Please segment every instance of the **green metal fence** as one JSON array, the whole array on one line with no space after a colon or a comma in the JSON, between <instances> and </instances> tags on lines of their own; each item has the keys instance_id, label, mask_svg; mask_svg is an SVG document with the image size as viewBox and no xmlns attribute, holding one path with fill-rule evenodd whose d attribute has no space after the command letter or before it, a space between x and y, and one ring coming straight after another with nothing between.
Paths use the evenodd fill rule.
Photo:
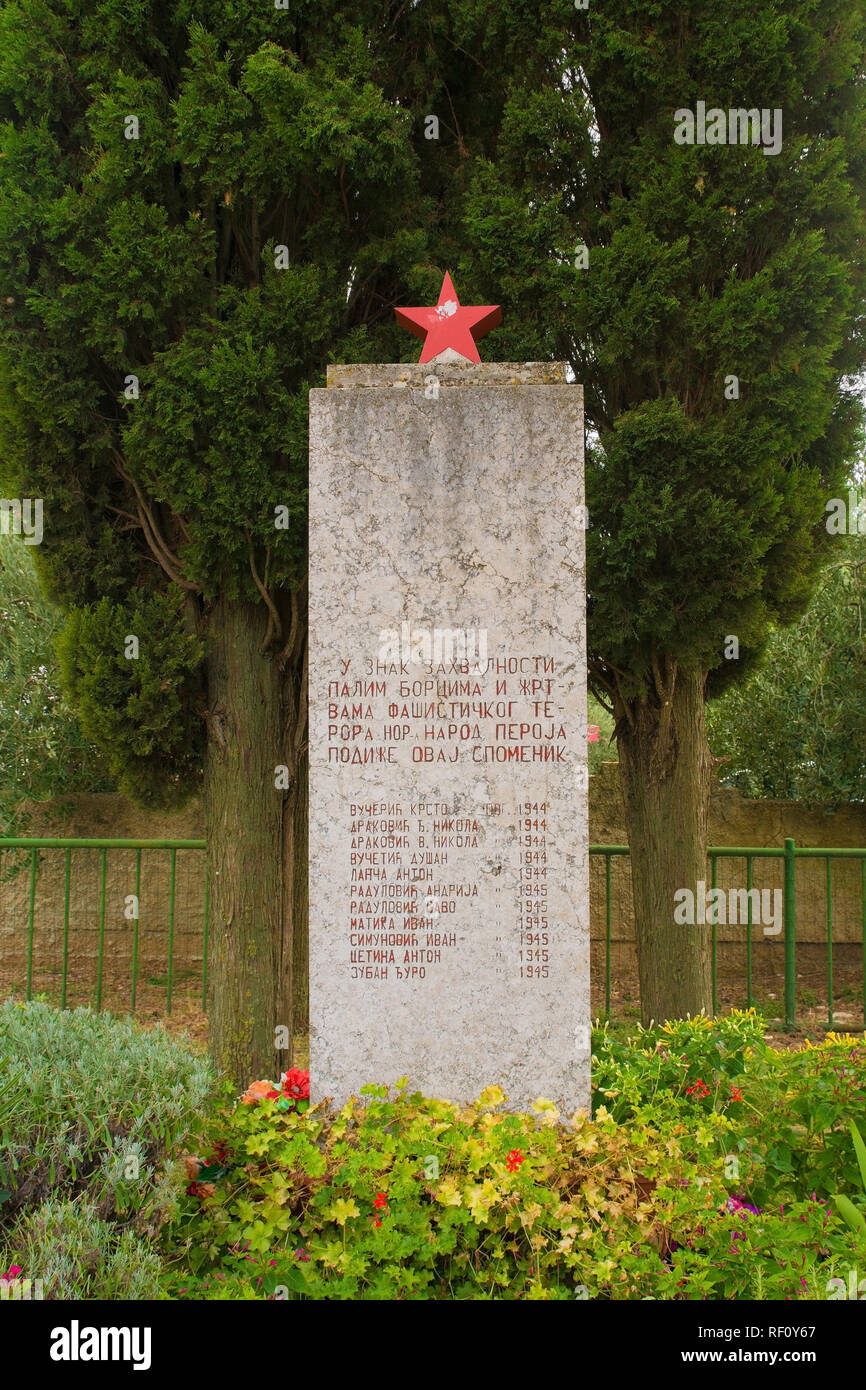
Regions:
<instances>
[{"instance_id":1,"label":"green metal fence","mask_svg":"<svg viewBox=\"0 0 866 1390\"><path fill-rule=\"evenodd\" d=\"M140 962L140 924L147 914L147 895L142 896L142 851L159 851L168 855L168 896L166 924L166 1012L171 1013L174 983L177 873L177 856L180 851L204 851L205 840L70 838L0 838L0 904L11 875L2 872L7 851L24 856L17 867L28 872L26 895L26 998L32 998L36 928L36 894L41 851L57 851L64 855L61 984L61 1007L66 1007L70 941L70 890L73 856L77 851L99 850L99 873L96 977L93 1003L102 1007L106 929L106 890L109 852L134 851L135 912L130 947L130 1010L135 1011ZM863 1008L866 1015L866 848L799 848L788 838L782 847L711 847L708 852L712 888L716 888L719 859L744 859L747 891L752 890L754 860L776 859L783 862L784 1017L787 1028L796 1027L796 948L797 894L796 863L798 859L824 859L825 871L826 951L828 1026L834 1025L833 904L833 862L856 859L860 864L860 908L863 956L861 962ZM590 856L603 857L605 890L604 981L605 1012L610 1015L612 918L611 862L630 855L627 845L590 845ZM201 1006L206 1007L209 902L207 877L203 867ZM753 1004L752 952L752 899L749 895L745 941L746 1003ZM712 925L712 976L714 1012L718 1006L718 926Z\"/></svg>"},{"instance_id":2,"label":"green metal fence","mask_svg":"<svg viewBox=\"0 0 866 1390\"><path fill-rule=\"evenodd\" d=\"M797 991L796 986L797 903L796 863L798 859L823 859L825 864L825 893L828 1027L834 1027L833 923L833 888L832 865L835 860L859 860L860 866L861 974L862 1006L866 1025L866 848L825 848L797 847L793 839L787 838L783 847L709 847L707 853L713 890L717 887L718 863L719 859L741 859L745 861L747 891L753 888L753 866L756 859L783 860L784 1019L786 1028L796 1028ZM629 847L620 845L590 845L590 855L605 858L605 1012L610 1016L611 1002L611 860L618 856L629 856ZM752 899L749 895L745 942L747 1006L751 1006L753 998L752 951ZM718 924L712 924L712 988L714 1013L718 1007Z\"/></svg>"},{"instance_id":3,"label":"green metal fence","mask_svg":"<svg viewBox=\"0 0 866 1390\"><path fill-rule=\"evenodd\" d=\"M161 851L168 855L168 894L165 926L166 944L166 1012L171 1013L175 979L175 934L177 911L177 864L179 851L204 851L206 840L17 837L0 839L0 871L0 904L14 877L14 871L26 868L29 879L26 937L26 969L25 998L30 999L33 993L34 961L34 944L36 936L36 893L41 851L63 852L63 901L60 998L61 1008L67 1005L70 935L70 893L74 854L84 851L99 850L98 920L96 974L93 1002L97 1009L102 1008L105 965L107 880L109 851L134 852L134 879L128 880L127 886L135 885L129 963L130 1011L135 1011L139 983L141 927L147 917L148 905L147 892L142 896L142 852ZM206 870L203 887L201 998L202 1009L206 1006L209 900ZM10 873L4 857L7 851L24 856Z\"/></svg>"}]
</instances>

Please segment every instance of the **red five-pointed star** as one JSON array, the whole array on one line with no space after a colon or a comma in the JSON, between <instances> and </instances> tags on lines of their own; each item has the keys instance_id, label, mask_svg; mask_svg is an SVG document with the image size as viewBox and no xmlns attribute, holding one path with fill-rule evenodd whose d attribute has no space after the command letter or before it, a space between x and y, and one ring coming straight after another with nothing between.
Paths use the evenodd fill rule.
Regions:
<instances>
[{"instance_id":1,"label":"red five-pointed star","mask_svg":"<svg viewBox=\"0 0 866 1390\"><path fill-rule=\"evenodd\" d=\"M402 307L394 309L398 322L416 336L426 339L419 362L429 362L449 347L472 362L481 362L475 342L501 322L501 310L499 306L460 306L450 275L446 272L441 289L438 304L432 307Z\"/></svg>"}]
</instances>

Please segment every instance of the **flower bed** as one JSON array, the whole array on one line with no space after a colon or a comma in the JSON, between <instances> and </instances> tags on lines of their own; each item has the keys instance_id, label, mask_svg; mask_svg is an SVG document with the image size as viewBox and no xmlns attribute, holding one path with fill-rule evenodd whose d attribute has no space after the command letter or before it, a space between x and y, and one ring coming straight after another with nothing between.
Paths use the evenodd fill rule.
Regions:
<instances>
[{"instance_id":1,"label":"flower bed","mask_svg":"<svg viewBox=\"0 0 866 1390\"><path fill-rule=\"evenodd\" d=\"M832 1196L861 1190L849 1122L865 1127L866 1047L861 1039L831 1036L821 1047L777 1054L763 1042L761 1020L750 1012L712 1021L701 1018L649 1030L628 1041L605 1029L594 1036L594 1116L563 1116L543 1098L530 1113L509 1113L501 1089L490 1086L473 1105L461 1106L409 1092L404 1080L393 1088L371 1085L334 1115L309 1105L306 1073L290 1072L277 1085L255 1081L239 1101L211 1117L202 1135L203 1159L186 1156L184 1175L196 1173L165 1236L165 1296L187 1298L444 1299L824 1299L857 1267L866 1271L866 1235L839 1217Z\"/></svg>"}]
</instances>

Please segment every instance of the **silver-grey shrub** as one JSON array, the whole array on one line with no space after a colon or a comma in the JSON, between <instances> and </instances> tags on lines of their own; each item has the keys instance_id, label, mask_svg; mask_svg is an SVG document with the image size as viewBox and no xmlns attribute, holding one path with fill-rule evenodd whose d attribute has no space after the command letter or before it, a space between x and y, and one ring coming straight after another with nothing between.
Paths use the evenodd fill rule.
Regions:
<instances>
[{"instance_id":1,"label":"silver-grey shrub","mask_svg":"<svg viewBox=\"0 0 866 1390\"><path fill-rule=\"evenodd\" d=\"M91 1232L109 1286L119 1288L138 1260L145 1283L149 1266L138 1249L139 1238L155 1235L161 1220L160 1204L173 1191L165 1173L216 1086L207 1057L159 1028L145 1030L131 1022L85 1008L63 1011L41 1001L0 1003L0 1263L33 1258L40 1239L46 1243L38 1267L54 1270L51 1283L93 1287L98 1273L78 1257ZM55 1297L148 1297L106 1293L54 1293ZM44 1277L25 1268L26 1277Z\"/></svg>"},{"instance_id":2,"label":"silver-grey shrub","mask_svg":"<svg viewBox=\"0 0 866 1390\"><path fill-rule=\"evenodd\" d=\"M83 1196L74 1201L49 1199L30 1211L17 1222L14 1239L16 1262L22 1266L26 1276L41 1283L41 1295L46 1299L73 1300L145 1300L158 1298L161 1261L156 1251L133 1231L99 1217L92 1203Z\"/></svg>"}]
</instances>

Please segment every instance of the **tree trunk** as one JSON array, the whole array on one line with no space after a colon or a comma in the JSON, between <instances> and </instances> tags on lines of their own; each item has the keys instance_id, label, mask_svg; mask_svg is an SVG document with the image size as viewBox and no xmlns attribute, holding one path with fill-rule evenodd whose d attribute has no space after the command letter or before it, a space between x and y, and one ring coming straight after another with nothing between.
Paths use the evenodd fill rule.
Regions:
<instances>
[{"instance_id":1,"label":"tree trunk","mask_svg":"<svg viewBox=\"0 0 866 1390\"><path fill-rule=\"evenodd\" d=\"M275 783L276 768L285 762L284 675L275 657L261 654L266 617L262 605L220 598L210 613L207 665L208 687L208 737L204 789L211 913L211 949L209 1017L210 1049L213 1062L243 1088L257 1079L278 1080L279 1073L292 1065L291 972L291 911L285 890L283 825L287 796Z\"/></svg>"},{"instance_id":2,"label":"tree trunk","mask_svg":"<svg viewBox=\"0 0 866 1390\"><path fill-rule=\"evenodd\" d=\"M309 926L308 829L309 796L308 773L308 755L306 750L299 759L297 786L297 794L294 801L292 824L294 859L292 879L293 889L293 1014L295 1034L309 1034Z\"/></svg>"},{"instance_id":3,"label":"tree trunk","mask_svg":"<svg viewBox=\"0 0 866 1390\"><path fill-rule=\"evenodd\" d=\"M711 760L705 729L703 673L684 672L669 662L664 675L656 670L656 695L617 709L619 763L630 850L642 1020L645 1025L701 1012L712 1013L711 928L703 925L674 924L675 892L688 887L695 894L698 882L707 878L706 853Z\"/></svg>"},{"instance_id":4,"label":"tree trunk","mask_svg":"<svg viewBox=\"0 0 866 1390\"><path fill-rule=\"evenodd\" d=\"M290 635L285 654L287 664L285 690L285 761L289 769L290 791L286 801L284 827L284 869L288 903L292 924L291 946L292 954L291 982L294 1035L309 1033L308 849L308 724L307 587L306 579L291 596Z\"/></svg>"}]
</instances>

